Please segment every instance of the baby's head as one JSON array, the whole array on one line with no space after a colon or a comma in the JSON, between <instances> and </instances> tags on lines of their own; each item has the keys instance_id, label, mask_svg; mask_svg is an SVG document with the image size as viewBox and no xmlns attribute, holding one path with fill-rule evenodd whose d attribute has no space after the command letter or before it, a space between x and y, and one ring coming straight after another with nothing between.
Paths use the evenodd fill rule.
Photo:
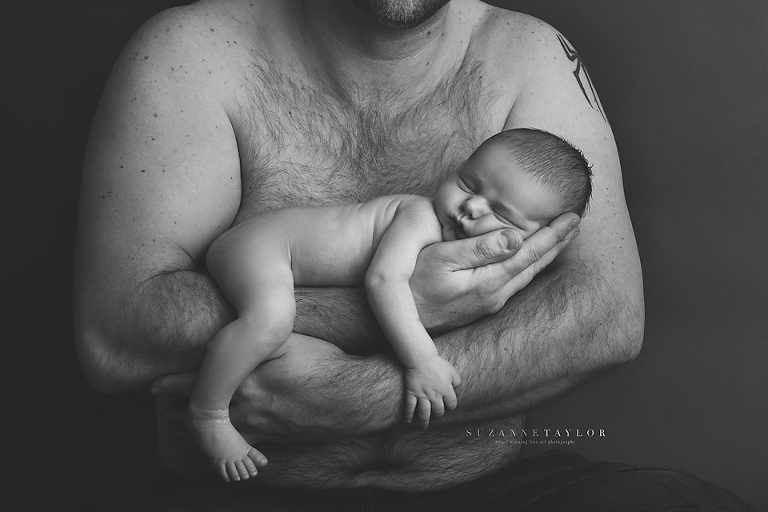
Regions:
<instances>
[{"instance_id":1,"label":"baby's head","mask_svg":"<svg viewBox=\"0 0 768 512\"><path fill-rule=\"evenodd\" d=\"M449 240L477 236L497 229L513 228L519 231L525 239L563 213L570 212L583 216L591 193L591 171L581 152L564 140L550 133L533 129L514 129L502 132L488 139L455 171L442 182L435 196L435 210L442 226L443 240Z\"/></svg>"}]
</instances>

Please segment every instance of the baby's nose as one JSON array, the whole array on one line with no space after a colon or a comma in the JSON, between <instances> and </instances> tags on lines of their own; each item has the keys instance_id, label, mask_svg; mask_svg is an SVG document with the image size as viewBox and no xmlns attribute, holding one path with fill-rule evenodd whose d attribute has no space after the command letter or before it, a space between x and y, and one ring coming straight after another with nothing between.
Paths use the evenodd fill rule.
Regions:
<instances>
[{"instance_id":1,"label":"baby's nose","mask_svg":"<svg viewBox=\"0 0 768 512\"><path fill-rule=\"evenodd\" d=\"M483 205L481 199L476 197L472 197L463 203L463 211L472 219L477 219L483 215Z\"/></svg>"}]
</instances>

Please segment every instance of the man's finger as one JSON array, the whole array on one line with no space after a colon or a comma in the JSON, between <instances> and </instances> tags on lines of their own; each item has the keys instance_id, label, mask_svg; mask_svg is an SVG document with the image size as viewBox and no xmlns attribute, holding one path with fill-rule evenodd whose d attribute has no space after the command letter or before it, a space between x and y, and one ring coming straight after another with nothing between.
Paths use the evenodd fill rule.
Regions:
<instances>
[{"instance_id":1,"label":"man's finger","mask_svg":"<svg viewBox=\"0 0 768 512\"><path fill-rule=\"evenodd\" d=\"M184 396L191 395L198 372L187 372L185 373L170 375L162 377L153 382L150 392L154 396Z\"/></svg>"},{"instance_id":2,"label":"man's finger","mask_svg":"<svg viewBox=\"0 0 768 512\"><path fill-rule=\"evenodd\" d=\"M529 284L534 277L551 263L565 248L569 242L579 234L579 229L577 228L571 232L562 240L558 242L549 250L541 256L533 255L527 260L530 264L509 280L502 290L504 294L510 297Z\"/></svg>"},{"instance_id":3,"label":"man's finger","mask_svg":"<svg viewBox=\"0 0 768 512\"><path fill-rule=\"evenodd\" d=\"M443 261L452 265L455 270L465 270L500 262L510 258L519 248L522 242L522 237L518 231L513 229L503 229L494 231L475 237L446 242L433 246L436 250L443 251ZM438 253L436 257L441 257Z\"/></svg>"},{"instance_id":4,"label":"man's finger","mask_svg":"<svg viewBox=\"0 0 768 512\"><path fill-rule=\"evenodd\" d=\"M549 225L541 228L527 239L513 257L502 262L499 266L505 269L508 279L512 279L525 270L548 256L547 265L557 255L574 236L579 224L580 220L575 214L564 214L556 219ZM556 252L552 255L553 248Z\"/></svg>"}]
</instances>

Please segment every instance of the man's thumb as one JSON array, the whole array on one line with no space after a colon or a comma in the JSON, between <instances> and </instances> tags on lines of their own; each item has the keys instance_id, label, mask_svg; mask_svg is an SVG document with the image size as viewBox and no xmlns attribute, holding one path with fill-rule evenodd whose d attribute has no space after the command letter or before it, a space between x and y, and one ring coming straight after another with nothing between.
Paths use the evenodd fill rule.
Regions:
<instances>
[{"instance_id":1,"label":"man's thumb","mask_svg":"<svg viewBox=\"0 0 768 512\"><path fill-rule=\"evenodd\" d=\"M465 245L465 268L476 268L506 260L518 251L522 241L520 233L513 229L502 229L459 241Z\"/></svg>"}]
</instances>

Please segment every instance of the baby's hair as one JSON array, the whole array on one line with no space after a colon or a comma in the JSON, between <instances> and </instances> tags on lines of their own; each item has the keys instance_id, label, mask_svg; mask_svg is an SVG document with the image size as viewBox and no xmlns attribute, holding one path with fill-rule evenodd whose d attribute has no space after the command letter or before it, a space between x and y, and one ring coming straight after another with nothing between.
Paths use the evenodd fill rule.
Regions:
<instances>
[{"instance_id":1,"label":"baby's hair","mask_svg":"<svg viewBox=\"0 0 768 512\"><path fill-rule=\"evenodd\" d=\"M502 144L512 155L519 166L526 172L533 176L541 183L554 189L562 197L562 213L571 212L583 216L587 208L592 189L591 179L592 173L588 163L580 151L564 139L543 130L528 128L517 128L503 131L489 138L484 144L493 142Z\"/></svg>"}]
</instances>

